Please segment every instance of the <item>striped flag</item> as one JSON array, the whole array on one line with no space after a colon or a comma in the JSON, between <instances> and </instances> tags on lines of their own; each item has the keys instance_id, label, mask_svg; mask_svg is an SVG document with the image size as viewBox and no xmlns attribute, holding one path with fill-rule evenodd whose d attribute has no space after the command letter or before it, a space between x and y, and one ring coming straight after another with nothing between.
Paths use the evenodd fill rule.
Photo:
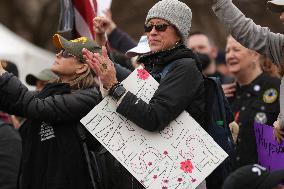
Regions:
<instances>
[{"instance_id":1,"label":"striped flag","mask_svg":"<svg viewBox=\"0 0 284 189\"><path fill-rule=\"evenodd\" d=\"M112 0L60 0L61 9L60 14L58 33L62 35L68 39L73 39L77 37L84 36L93 39L95 38L95 33L93 29L93 20L96 15L103 16L104 12L105 11L110 8Z\"/></svg>"},{"instance_id":2,"label":"striped flag","mask_svg":"<svg viewBox=\"0 0 284 189\"><path fill-rule=\"evenodd\" d=\"M88 37L92 39L95 37L95 33L93 29L93 18L96 16L97 12L97 4L96 0L72 0L73 2L74 11L75 17L75 28L77 37L79 36L83 36Z\"/></svg>"}]
</instances>

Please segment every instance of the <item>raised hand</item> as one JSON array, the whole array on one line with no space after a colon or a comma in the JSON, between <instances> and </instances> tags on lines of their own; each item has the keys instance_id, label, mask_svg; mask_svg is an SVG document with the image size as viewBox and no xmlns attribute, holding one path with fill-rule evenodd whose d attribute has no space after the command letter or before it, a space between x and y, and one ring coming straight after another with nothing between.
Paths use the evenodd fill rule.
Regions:
<instances>
[{"instance_id":1,"label":"raised hand","mask_svg":"<svg viewBox=\"0 0 284 189\"><path fill-rule=\"evenodd\" d=\"M83 54L83 56L86 61L100 79L105 89L109 90L112 86L118 82L116 76L116 71L113 63L109 58L107 54L107 50L105 46L103 46L102 49L102 55L101 55L98 53L93 53L85 49L82 50Z\"/></svg>"},{"instance_id":2,"label":"raised hand","mask_svg":"<svg viewBox=\"0 0 284 189\"><path fill-rule=\"evenodd\" d=\"M93 28L96 34L95 40L97 43L97 44L101 46L105 45L107 41L106 32L110 24L109 20L107 18L103 17L95 17L93 20Z\"/></svg>"},{"instance_id":3,"label":"raised hand","mask_svg":"<svg viewBox=\"0 0 284 189\"><path fill-rule=\"evenodd\" d=\"M4 68L3 67L1 59L0 62L0 75L1 75L6 72Z\"/></svg>"},{"instance_id":4,"label":"raised hand","mask_svg":"<svg viewBox=\"0 0 284 189\"><path fill-rule=\"evenodd\" d=\"M275 140L277 140L279 144L283 141L284 137L284 133L281 129L280 127L279 120L275 121L273 125L274 127L273 133Z\"/></svg>"},{"instance_id":5,"label":"raised hand","mask_svg":"<svg viewBox=\"0 0 284 189\"><path fill-rule=\"evenodd\" d=\"M232 83L230 84L223 84L222 86L224 93L227 98L229 97L233 97L236 90L236 83Z\"/></svg>"},{"instance_id":6,"label":"raised hand","mask_svg":"<svg viewBox=\"0 0 284 189\"><path fill-rule=\"evenodd\" d=\"M108 35L117 27L115 23L112 18L112 14L110 10L109 9L105 11L105 17L109 22L109 24L106 30L106 32Z\"/></svg>"},{"instance_id":7,"label":"raised hand","mask_svg":"<svg viewBox=\"0 0 284 189\"><path fill-rule=\"evenodd\" d=\"M96 34L101 35L101 34L105 34L108 27L109 27L110 23L109 19L106 19L108 18L97 16L99 17L95 17L93 20L93 28L96 33Z\"/></svg>"}]
</instances>

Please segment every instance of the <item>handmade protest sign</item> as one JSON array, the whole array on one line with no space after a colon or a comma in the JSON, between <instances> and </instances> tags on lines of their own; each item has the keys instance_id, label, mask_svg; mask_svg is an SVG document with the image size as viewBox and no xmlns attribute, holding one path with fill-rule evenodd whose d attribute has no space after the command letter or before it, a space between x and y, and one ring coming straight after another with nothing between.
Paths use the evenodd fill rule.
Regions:
<instances>
[{"instance_id":1,"label":"handmade protest sign","mask_svg":"<svg viewBox=\"0 0 284 189\"><path fill-rule=\"evenodd\" d=\"M280 145L273 137L273 127L257 123L255 123L254 126L256 140L259 164L271 171L279 169L284 168L284 160L283 162L284 156L284 143L283 141Z\"/></svg>"},{"instance_id":2,"label":"handmade protest sign","mask_svg":"<svg viewBox=\"0 0 284 189\"><path fill-rule=\"evenodd\" d=\"M145 188L154 189L168 189L172 188L179 189L187 189L196 188L224 159L228 156L202 128L187 112L183 112L177 119L173 121L162 132L149 132L140 128L130 121L116 112L116 101L108 96L87 115L81 121L96 139L140 182ZM124 87L143 100L148 103L151 98L158 87L158 83L143 69L139 68L134 71L123 83Z\"/></svg>"}]
</instances>

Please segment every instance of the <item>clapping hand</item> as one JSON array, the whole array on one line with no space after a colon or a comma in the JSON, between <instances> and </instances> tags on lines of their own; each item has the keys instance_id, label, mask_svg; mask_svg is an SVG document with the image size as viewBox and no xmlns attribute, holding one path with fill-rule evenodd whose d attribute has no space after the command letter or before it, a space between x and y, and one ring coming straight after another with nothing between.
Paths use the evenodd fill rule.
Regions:
<instances>
[{"instance_id":1,"label":"clapping hand","mask_svg":"<svg viewBox=\"0 0 284 189\"><path fill-rule=\"evenodd\" d=\"M117 83L118 83L116 76L116 71L113 63L109 58L107 54L107 51L105 46L103 46L102 48L102 52L101 56L99 53L93 53L85 49L82 50L83 54L83 56L86 61L100 79L105 89L109 90L109 89Z\"/></svg>"}]
</instances>

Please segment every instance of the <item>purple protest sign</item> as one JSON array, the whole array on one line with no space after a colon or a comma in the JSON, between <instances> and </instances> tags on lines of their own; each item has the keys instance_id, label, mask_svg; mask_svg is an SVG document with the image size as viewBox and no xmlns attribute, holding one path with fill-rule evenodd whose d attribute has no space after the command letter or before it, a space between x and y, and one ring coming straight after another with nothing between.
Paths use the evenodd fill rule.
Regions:
<instances>
[{"instance_id":1,"label":"purple protest sign","mask_svg":"<svg viewBox=\"0 0 284 189\"><path fill-rule=\"evenodd\" d=\"M265 167L269 170L275 170L279 169L284 168L284 142L283 142L279 145L277 141L273 138L273 127L257 123L254 124L254 128L256 139L256 140L258 155L259 164L260 164Z\"/></svg>"}]
</instances>

